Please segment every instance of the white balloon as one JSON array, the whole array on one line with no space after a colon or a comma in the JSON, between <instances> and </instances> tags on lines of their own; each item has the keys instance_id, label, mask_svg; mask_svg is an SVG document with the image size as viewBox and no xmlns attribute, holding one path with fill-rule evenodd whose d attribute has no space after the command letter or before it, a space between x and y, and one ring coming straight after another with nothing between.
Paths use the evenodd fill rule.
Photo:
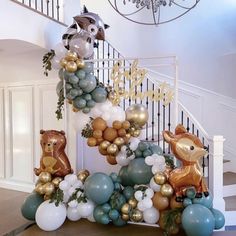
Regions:
<instances>
[{"instance_id":1,"label":"white balloon","mask_svg":"<svg viewBox=\"0 0 236 236\"><path fill-rule=\"evenodd\" d=\"M155 175L158 171L159 173L160 169L159 166L155 165L153 165L152 168L152 173Z\"/></svg>"},{"instance_id":2,"label":"white balloon","mask_svg":"<svg viewBox=\"0 0 236 236\"><path fill-rule=\"evenodd\" d=\"M121 148L121 152L122 154L126 154L126 150L127 148L124 144Z\"/></svg>"},{"instance_id":3,"label":"white balloon","mask_svg":"<svg viewBox=\"0 0 236 236\"><path fill-rule=\"evenodd\" d=\"M96 222L93 215L93 211L92 214L91 214L86 218L91 222Z\"/></svg>"},{"instance_id":4,"label":"white balloon","mask_svg":"<svg viewBox=\"0 0 236 236\"><path fill-rule=\"evenodd\" d=\"M165 164L165 160L164 156L157 156L157 158L155 158L155 164L162 165L163 165Z\"/></svg>"},{"instance_id":5,"label":"white balloon","mask_svg":"<svg viewBox=\"0 0 236 236\"><path fill-rule=\"evenodd\" d=\"M51 64L53 69L58 70L61 68L60 61L61 59L56 56L55 55L51 61Z\"/></svg>"},{"instance_id":6,"label":"white balloon","mask_svg":"<svg viewBox=\"0 0 236 236\"><path fill-rule=\"evenodd\" d=\"M153 202L152 202L151 198L145 197L147 198L145 198L142 200L143 204L144 205L146 209L151 208L153 206Z\"/></svg>"},{"instance_id":7,"label":"white balloon","mask_svg":"<svg viewBox=\"0 0 236 236\"><path fill-rule=\"evenodd\" d=\"M55 53L56 57L61 58L61 59L65 57L65 54L69 51L64 47L63 43L59 42L61 43L56 44L54 48Z\"/></svg>"},{"instance_id":8,"label":"white balloon","mask_svg":"<svg viewBox=\"0 0 236 236\"><path fill-rule=\"evenodd\" d=\"M145 191L145 195L149 198L152 198L154 196L154 192L151 188L147 188Z\"/></svg>"},{"instance_id":9,"label":"white balloon","mask_svg":"<svg viewBox=\"0 0 236 236\"><path fill-rule=\"evenodd\" d=\"M102 114L102 119L105 119L103 120L108 121L110 119L110 115L109 112L106 112Z\"/></svg>"},{"instance_id":10,"label":"white balloon","mask_svg":"<svg viewBox=\"0 0 236 236\"><path fill-rule=\"evenodd\" d=\"M146 208L146 207L143 202L144 201L140 201L140 203L139 201L137 207L140 211L144 211Z\"/></svg>"},{"instance_id":11,"label":"white balloon","mask_svg":"<svg viewBox=\"0 0 236 236\"><path fill-rule=\"evenodd\" d=\"M154 164L154 160L153 156L147 156L145 159L145 163L150 166Z\"/></svg>"},{"instance_id":12,"label":"white balloon","mask_svg":"<svg viewBox=\"0 0 236 236\"><path fill-rule=\"evenodd\" d=\"M69 196L73 196L71 195L75 192L75 188L74 187L70 187L68 191Z\"/></svg>"},{"instance_id":13,"label":"white balloon","mask_svg":"<svg viewBox=\"0 0 236 236\"><path fill-rule=\"evenodd\" d=\"M141 201L143 197L143 192L139 190L135 192L134 196L137 201Z\"/></svg>"},{"instance_id":14,"label":"white balloon","mask_svg":"<svg viewBox=\"0 0 236 236\"><path fill-rule=\"evenodd\" d=\"M79 205L78 204L77 200L73 200L69 202L68 205L70 208L75 208Z\"/></svg>"},{"instance_id":15,"label":"white balloon","mask_svg":"<svg viewBox=\"0 0 236 236\"><path fill-rule=\"evenodd\" d=\"M156 208L152 207L148 209L146 209L143 213L143 217L145 222L150 224L154 224L157 223L158 219L159 221L160 214L158 210Z\"/></svg>"},{"instance_id":16,"label":"white balloon","mask_svg":"<svg viewBox=\"0 0 236 236\"><path fill-rule=\"evenodd\" d=\"M70 187L69 183L65 180L61 181L59 184L59 188L63 191L67 191Z\"/></svg>"},{"instance_id":17,"label":"white balloon","mask_svg":"<svg viewBox=\"0 0 236 236\"><path fill-rule=\"evenodd\" d=\"M95 206L93 202L91 200L87 200L87 202L85 203L79 203L78 208L79 213L81 216L82 217L86 218L90 215L91 215L94 210Z\"/></svg>"},{"instance_id":18,"label":"white balloon","mask_svg":"<svg viewBox=\"0 0 236 236\"><path fill-rule=\"evenodd\" d=\"M78 179L76 175L74 174L69 174L65 176L64 180L65 180L72 186Z\"/></svg>"},{"instance_id":19,"label":"white balloon","mask_svg":"<svg viewBox=\"0 0 236 236\"><path fill-rule=\"evenodd\" d=\"M119 164L121 166L127 166L130 162L130 161L126 156L126 155L122 153L118 153L117 157L116 155L116 160L117 164Z\"/></svg>"},{"instance_id":20,"label":"white balloon","mask_svg":"<svg viewBox=\"0 0 236 236\"><path fill-rule=\"evenodd\" d=\"M153 177L150 181L150 185L149 183L151 189L155 192L159 192L160 190L160 188L161 186L155 183L154 179Z\"/></svg>"},{"instance_id":21,"label":"white balloon","mask_svg":"<svg viewBox=\"0 0 236 236\"><path fill-rule=\"evenodd\" d=\"M82 190L83 186L83 183L79 180L77 179L75 183L74 182L73 186L76 190L76 188L81 188Z\"/></svg>"},{"instance_id":22,"label":"white balloon","mask_svg":"<svg viewBox=\"0 0 236 236\"><path fill-rule=\"evenodd\" d=\"M76 208L68 207L67 210L67 218L72 221L79 221L77 220L81 219L81 214L80 216L77 206Z\"/></svg>"},{"instance_id":23,"label":"white balloon","mask_svg":"<svg viewBox=\"0 0 236 236\"><path fill-rule=\"evenodd\" d=\"M70 197L70 196L67 191L63 191L63 202L66 203L67 203Z\"/></svg>"},{"instance_id":24,"label":"white balloon","mask_svg":"<svg viewBox=\"0 0 236 236\"><path fill-rule=\"evenodd\" d=\"M44 201L38 208L36 212L35 219L38 226L40 228L43 230L48 231L52 231L58 229L64 222L66 218L67 213L65 205L61 203L57 206L56 207L55 203L49 203L50 200L46 200L48 201Z\"/></svg>"}]
</instances>

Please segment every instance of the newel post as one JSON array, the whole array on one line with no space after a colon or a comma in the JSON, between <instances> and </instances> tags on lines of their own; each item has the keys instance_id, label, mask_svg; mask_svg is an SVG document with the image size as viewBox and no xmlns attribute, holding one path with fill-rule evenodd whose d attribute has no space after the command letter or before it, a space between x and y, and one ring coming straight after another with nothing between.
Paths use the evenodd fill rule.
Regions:
<instances>
[{"instance_id":1,"label":"newel post","mask_svg":"<svg viewBox=\"0 0 236 236\"><path fill-rule=\"evenodd\" d=\"M209 151L209 187L214 199L213 202L213 207L218 209L218 210L222 211L223 215L225 212L225 202L223 198L223 155L224 157L223 150L223 144L225 140L222 136L214 136L212 142L210 146L211 148Z\"/></svg>"}]
</instances>

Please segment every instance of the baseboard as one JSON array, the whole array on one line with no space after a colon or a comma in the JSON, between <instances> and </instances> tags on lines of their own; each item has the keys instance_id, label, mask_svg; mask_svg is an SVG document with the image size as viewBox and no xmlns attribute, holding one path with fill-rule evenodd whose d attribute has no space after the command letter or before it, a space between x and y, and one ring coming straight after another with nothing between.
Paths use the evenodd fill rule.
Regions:
<instances>
[{"instance_id":1,"label":"baseboard","mask_svg":"<svg viewBox=\"0 0 236 236\"><path fill-rule=\"evenodd\" d=\"M34 184L24 183L16 181L6 180L0 180L0 188L4 188L13 190L25 192L30 193L34 190Z\"/></svg>"}]
</instances>

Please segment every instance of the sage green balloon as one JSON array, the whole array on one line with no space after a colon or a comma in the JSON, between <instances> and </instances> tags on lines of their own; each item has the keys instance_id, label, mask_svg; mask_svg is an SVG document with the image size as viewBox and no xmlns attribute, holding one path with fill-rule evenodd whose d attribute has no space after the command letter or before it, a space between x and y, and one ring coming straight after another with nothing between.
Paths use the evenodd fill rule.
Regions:
<instances>
[{"instance_id":1,"label":"sage green balloon","mask_svg":"<svg viewBox=\"0 0 236 236\"><path fill-rule=\"evenodd\" d=\"M80 97L77 97L73 102L73 106L78 109L82 109L86 107L86 100Z\"/></svg>"},{"instance_id":2,"label":"sage green balloon","mask_svg":"<svg viewBox=\"0 0 236 236\"><path fill-rule=\"evenodd\" d=\"M101 87L97 87L97 88L93 90L92 94L92 98L95 102L100 103L105 102L105 101L107 98L107 93L106 89Z\"/></svg>"},{"instance_id":3,"label":"sage green balloon","mask_svg":"<svg viewBox=\"0 0 236 236\"><path fill-rule=\"evenodd\" d=\"M83 89L84 92L89 93L93 91L96 87L97 85L97 81L95 76L91 74L88 74L85 79L88 83L86 87L84 88Z\"/></svg>"},{"instance_id":4,"label":"sage green balloon","mask_svg":"<svg viewBox=\"0 0 236 236\"><path fill-rule=\"evenodd\" d=\"M34 221L35 219L35 215L38 208L41 203L44 202L43 196L38 194L39 193L33 192L26 198L21 208L21 210L22 216L28 220Z\"/></svg>"},{"instance_id":5,"label":"sage green balloon","mask_svg":"<svg viewBox=\"0 0 236 236\"><path fill-rule=\"evenodd\" d=\"M151 170L151 166L149 166L145 163L145 159L143 158L138 158L134 159L129 163L127 171L128 171L128 174L131 179L131 181L135 184L148 184L153 176L153 174Z\"/></svg>"},{"instance_id":6,"label":"sage green balloon","mask_svg":"<svg viewBox=\"0 0 236 236\"><path fill-rule=\"evenodd\" d=\"M114 185L111 178L107 175L103 173L99 172L98 173L94 173L94 174L89 176L86 180L84 184L84 188L85 194L88 198L89 199L98 204L102 204L107 202L110 198L112 194L114 189Z\"/></svg>"},{"instance_id":7,"label":"sage green balloon","mask_svg":"<svg viewBox=\"0 0 236 236\"><path fill-rule=\"evenodd\" d=\"M121 184L124 186L134 186L134 183L131 179L128 172L128 166L124 166L120 169L119 174L120 179L121 177Z\"/></svg>"},{"instance_id":8,"label":"sage green balloon","mask_svg":"<svg viewBox=\"0 0 236 236\"><path fill-rule=\"evenodd\" d=\"M83 70L79 70L75 73L76 75L79 79L84 79L86 75L86 72Z\"/></svg>"}]
</instances>

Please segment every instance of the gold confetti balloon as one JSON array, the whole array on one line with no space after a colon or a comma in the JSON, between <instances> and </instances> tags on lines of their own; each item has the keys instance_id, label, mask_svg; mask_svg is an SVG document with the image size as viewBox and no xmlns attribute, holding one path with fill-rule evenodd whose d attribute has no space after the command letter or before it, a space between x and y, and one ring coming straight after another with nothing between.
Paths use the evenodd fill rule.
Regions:
<instances>
[{"instance_id":1,"label":"gold confetti balloon","mask_svg":"<svg viewBox=\"0 0 236 236\"><path fill-rule=\"evenodd\" d=\"M132 123L133 122L140 126L141 127L145 125L148 120L148 111L144 105L138 104L134 104L132 105L126 109L125 114L126 112L126 120L127 120Z\"/></svg>"},{"instance_id":2,"label":"gold confetti balloon","mask_svg":"<svg viewBox=\"0 0 236 236\"><path fill-rule=\"evenodd\" d=\"M140 210L136 209L135 209L131 211L130 214L130 220L134 222L141 222L143 219L143 214Z\"/></svg>"}]
</instances>

